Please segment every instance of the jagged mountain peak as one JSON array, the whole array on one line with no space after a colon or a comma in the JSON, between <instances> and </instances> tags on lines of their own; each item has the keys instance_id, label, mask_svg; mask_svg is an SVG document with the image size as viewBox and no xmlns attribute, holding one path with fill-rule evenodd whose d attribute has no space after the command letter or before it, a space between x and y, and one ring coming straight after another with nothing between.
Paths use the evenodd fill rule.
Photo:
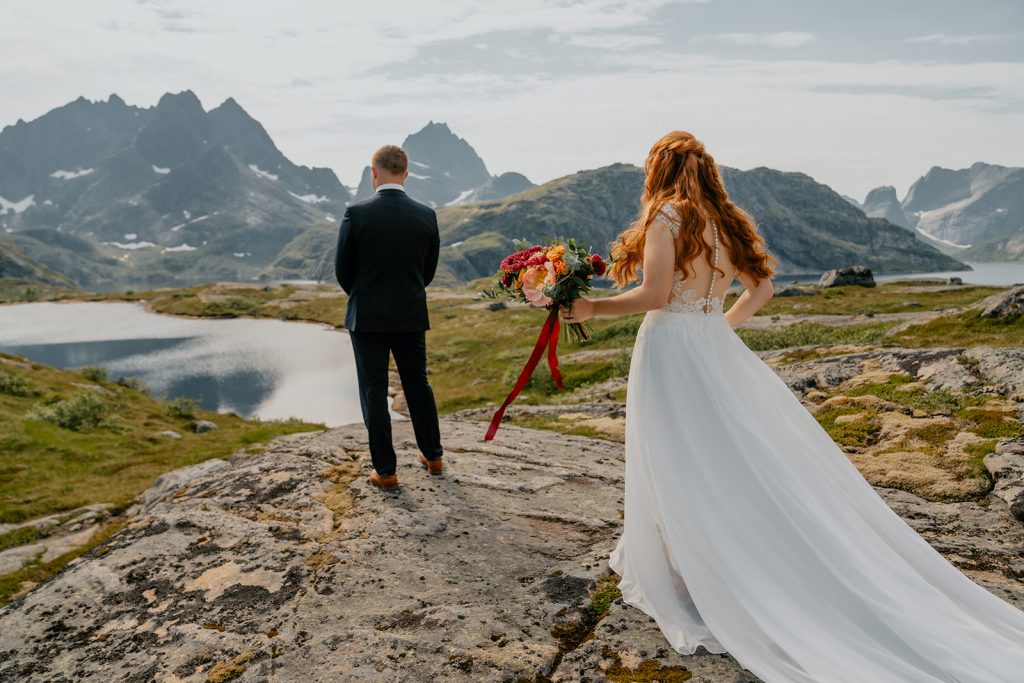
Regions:
<instances>
[{"instance_id":1,"label":"jagged mountain peak","mask_svg":"<svg viewBox=\"0 0 1024 683\"><path fill-rule=\"evenodd\" d=\"M241 105L232 97L228 97L218 106L210 110L211 114L218 111L228 113L230 112L235 113L239 113L247 117L252 118Z\"/></svg>"},{"instance_id":2,"label":"jagged mountain peak","mask_svg":"<svg viewBox=\"0 0 1024 683\"><path fill-rule=\"evenodd\" d=\"M431 120L421 129L407 136L402 145L409 155L409 176L406 185L410 195L425 203L436 207L466 201L472 193L492 180L485 163L468 141L454 133L447 123ZM363 172L355 199L366 198L372 194L369 166ZM487 193L493 194L496 189L490 188Z\"/></svg>"},{"instance_id":3,"label":"jagged mountain peak","mask_svg":"<svg viewBox=\"0 0 1024 683\"><path fill-rule=\"evenodd\" d=\"M868 192L861 207L866 214L871 217L883 218L894 224L910 229L914 228L914 221L905 214L900 203L895 187L888 185L875 188Z\"/></svg>"},{"instance_id":4,"label":"jagged mountain peak","mask_svg":"<svg viewBox=\"0 0 1024 683\"><path fill-rule=\"evenodd\" d=\"M410 135L409 137L427 134L444 134L455 136L446 122L435 122L431 120L419 131Z\"/></svg>"},{"instance_id":5,"label":"jagged mountain peak","mask_svg":"<svg viewBox=\"0 0 1024 683\"><path fill-rule=\"evenodd\" d=\"M157 107L166 106L170 104L196 106L202 109L201 101L192 90L188 89L175 93L168 92L163 94L158 101Z\"/></svg>"},{"instance_id":6,"label":"jagged mountain peak","mask_svg":"<svg viewBox=\"0 0 1024 683\"><path fill-rule=\"evenodd\" d=\"M116 94L95 103L81 97L22 126L5 128L0 134L0 206L5 234L34 259L83 281L108 279L125 264L146 262L144 276L168 278L202 262L220 268L212 277L243 280L258 275L291 239L312 225L334 221L352 196L331 170L294 165L276 146L265 129L231 97L207 113L194 91L163 94L156 105L145 108L129 106ZM98 257L111 261L100 265L85 254L76 262L68 254L84 252L52 243L55 235L73 236L93 246Z\"/></svg>"},{"instance_id":7,"label":"jagged mountain peak","mask_svg":"<svg viewBox=\"0 0 1024 683\"><path fill-rule=\"evenodd\" d=\"M867 194L863 203L864 206L882 200L897 200L897 193L895 187L891 185L883 185L870 190Z\"/></svg>"}]
</instances>

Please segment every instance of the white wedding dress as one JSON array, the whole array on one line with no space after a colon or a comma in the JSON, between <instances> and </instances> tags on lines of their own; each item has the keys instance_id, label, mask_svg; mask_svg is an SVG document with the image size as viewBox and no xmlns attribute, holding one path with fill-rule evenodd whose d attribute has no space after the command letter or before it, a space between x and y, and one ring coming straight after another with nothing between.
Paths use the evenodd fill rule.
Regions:
<instances>
[{"instance_id":1,"label":"white wedding dress","mask_svg":"<svg viewBox=\"0 0 1024 683\"><path fill-rule=\"evenodd\" d=\"M651 615L675 651L689 655L702 645L711 653L729 652L741 665L768 683L881 682L1024 683L1024 613L976 584L948 562L891 509L775 373L744 345L723 316L724 282L717 297L712 276L710 288L697 292L677 280L669 305L646 314L637 334L628 381L625 442L626 462L624 531L608 562L619 577L623 601ZM709 265L699 258L693 264L707 281Z\"/></svg>"}]
</instances>

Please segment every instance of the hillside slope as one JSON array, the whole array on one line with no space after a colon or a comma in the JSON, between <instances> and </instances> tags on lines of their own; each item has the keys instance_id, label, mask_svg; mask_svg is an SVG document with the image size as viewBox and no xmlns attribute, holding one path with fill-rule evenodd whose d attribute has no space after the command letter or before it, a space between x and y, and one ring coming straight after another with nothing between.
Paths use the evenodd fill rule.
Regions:
<instances>
[{"instance_id":1,"label":"hillside slope","mask_svg":"<svg viewBox=\"0 0 1024 683\"><path fill-rule=\"evenodd\" d=\"M914 272L961 269L966 266L916 239L911 233L882 219L871 218L826 186L801 173L787 173L766 168L743 171L725 167L722 171L730 196L756 219L772 253L779 259L779 274L815 273L852 264L863 264L879 272ZM628 164L615 164L599 169L583 171L550 182L496 202L446 208L438 214L442 233L443 263L456 279L469 279L492 274L516 237L537 240L559 235L573 235L603 252L616 235L636 217L643 180L643 170Z\"/></svg>"}]
</instances>

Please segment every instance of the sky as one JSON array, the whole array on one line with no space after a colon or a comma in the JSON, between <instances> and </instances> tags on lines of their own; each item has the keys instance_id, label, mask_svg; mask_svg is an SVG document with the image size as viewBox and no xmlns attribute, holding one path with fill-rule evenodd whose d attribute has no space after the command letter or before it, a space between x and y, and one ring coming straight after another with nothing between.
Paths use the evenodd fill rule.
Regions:
<instances>
[{"instance_id":1,"label":"sky","mask_svg":"<svg viewBox=\"0 0 1024 683\"><path fill-rule=\"evenodd\" d=\"M193 89L208 110L231 96L264 125L281 150L296 163L333 168L345 185L354 186L372 151L385 142L398 143L430 121L442 121L473 145L493 174L517 170L538 183L581 170L619 162L641 164L651 145L665 132L679 128L694 133L721 164L744 169L760 166L803 172L860 201L873 186L894 185L900 195L933 165L962 169L977 161L1024 166L1024 4L1021 0L858 0L611 0L569 1L291 0L287 2L240 0L4 0L0 6L0 92L0 126L31 119L80 96L99 101L115 92L131 105L152 106L163 93Z\"/></svg>"}]
</instances>

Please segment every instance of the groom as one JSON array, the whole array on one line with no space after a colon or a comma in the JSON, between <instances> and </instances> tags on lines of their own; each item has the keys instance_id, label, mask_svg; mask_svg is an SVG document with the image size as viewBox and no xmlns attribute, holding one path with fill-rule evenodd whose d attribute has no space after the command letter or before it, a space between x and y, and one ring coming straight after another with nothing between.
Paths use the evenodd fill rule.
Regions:
<instances>
[{"instance_id":1,"label":"groom","mask_svg":"<svg viewBox=\"0 0 1024 683\"><path fill-rule=\"evenodd\" d=\"M373 466L369 482L386 490L399 486L387 398L389 356L393 354L412 421L421 464L435 476L443 473L442 450L435 399L427 379L425 332L429 327L425 288L435 275L439 252L439 233L434 210L408 197L403 185L408 175L408 155L400 146L384 145L372 156L371 171L375 196L348 206L340 227L336 252L335 271L339 284L349 297L344 323L350 335L356 366L362 413L369 436L369 447Z\"/></svg>"}]
</instances>

